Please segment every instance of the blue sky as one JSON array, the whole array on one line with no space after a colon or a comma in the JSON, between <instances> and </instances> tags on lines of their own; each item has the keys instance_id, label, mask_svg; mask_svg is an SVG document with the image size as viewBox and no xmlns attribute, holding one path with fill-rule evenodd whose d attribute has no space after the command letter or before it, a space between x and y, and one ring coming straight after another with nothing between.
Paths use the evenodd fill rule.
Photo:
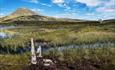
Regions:
<instances>
[{"instance_id":1,"label":"blue sky","mask_svg":"<svg viewBox=\"0 0 115 70\"><path fill-rule=\"evenodd\" d=\"M10 14L18 8L24 8L22 7L30 9L38 13L38 14L42 14L43 15L56 17L61 18L59 17L63 18L67 18L82 19L88 19L92 20L105 19L114 19L115 17L115 0L0 0L0 17L2 17Z\"/></svg>"}]
</instances>

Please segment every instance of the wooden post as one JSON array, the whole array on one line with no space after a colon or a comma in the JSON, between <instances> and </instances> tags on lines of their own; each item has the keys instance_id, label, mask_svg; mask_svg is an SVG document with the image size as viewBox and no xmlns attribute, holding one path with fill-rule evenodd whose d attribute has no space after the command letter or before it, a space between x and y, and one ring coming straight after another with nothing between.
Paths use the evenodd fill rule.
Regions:
<instances>
[{"instance_id":1,"label":"wooden post","mask_svg":"<svg viewBox=\"0 0 115 70\"><path fill-rule=\"evenodd\" d=\"M33 38L31 38L31 62L32 64L36 64L37 63L35 50Z\"/></svg>"},{"instance_id":2,"label":"wooden post","mask_svg":"<svg viewBox=\"0 0 115 70\"><path fill-rule=\"evenodd\" d=\"M39 48L37 50L37 55L38 53L37 57L42 57L42 52L41 45L39 45Z\"/></svg>"}]
</instances>

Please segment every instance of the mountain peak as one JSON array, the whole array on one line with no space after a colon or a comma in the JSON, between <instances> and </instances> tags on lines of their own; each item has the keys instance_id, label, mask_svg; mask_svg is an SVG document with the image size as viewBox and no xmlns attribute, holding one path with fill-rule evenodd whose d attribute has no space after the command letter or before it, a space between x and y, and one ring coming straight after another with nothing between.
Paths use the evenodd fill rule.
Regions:
<instances>
[{"instance_id":1,"label":"mountain peak","mask_svg":"<svg viewBox=\"0 0 115 70\"><path fill-rule=\"evenodd\" d=\"M36 15L38 14L26 8L18 8L15 12L10 15L14 16L18 16L16 17L21 16L27 16Z\"/></svg>"}]
</instances>

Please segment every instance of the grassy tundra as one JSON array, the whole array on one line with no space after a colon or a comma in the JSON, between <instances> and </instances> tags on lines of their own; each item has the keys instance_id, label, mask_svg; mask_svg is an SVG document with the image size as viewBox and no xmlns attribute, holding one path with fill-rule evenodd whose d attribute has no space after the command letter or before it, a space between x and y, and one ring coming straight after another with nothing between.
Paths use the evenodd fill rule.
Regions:
<instances>
[{"instance_id":1,"label":"grassy tundra","mask_svg":"<svg viewBox=\"0 0 115 70\"><path fill-rule=\"evenodd\" d=\"M6 32L10 34L14 34L13 38L3 39L0 40L0 63L0 70L7 70L8 67L9 69L10 70L15 70L13 69L20 70L25 66L19 66L21 65L15 66L7 66L2 64L5 63L18 64L16 63L27 65L29 62L30 54L28 51L24 53L19 54L15 54L18 53L17 49L26 49L28 44L29 44L31 36L33 39L38 40L48 41L49 45L50 45L53 47L65 46L72 45L85 45L99 43L111 43L115 44L115 24L112 22L111 24L110 22L101 24L98 22L14 22L12 23L8 23L2 24L1 22L1 25L8 25L6 26L12 25L16 26L16 28L4 30L0 31L1 32ZM101 46L90 48L85 48L81 47L77 48L66 49L60 52L56 50L52 50L47 52L48 53L43 53L43 56L49 58L54 59L59 61L58 64L62 69L62 70L64 69L63 67L70 69L69 68L73 67L74 69L75 70L87 70L87 68L89 68L88 70L114 70L115 68L115 46L107 45L108 46L100 47ZM3 51L4 49L5 51L5 52ZM60 66L64 66L62 67Z\"/></svg>"},{"instance_id":2,"label":"grassy tundra","mask_svg":"<svg viewBox=\"0 0 115 70\"><path fill-rule=\"evenodd\" d=\"M94 23L84 22L80 23L82 22L74 23L76 22L71 23L63 22L64 23L60 22L62 23L57 22L57 24L51 23L49 21L49 24L45 23L41 22L43 23L38 22L35 24L34 22L33 25L30 21L31 24L27 23L29 24L19 24L21 25L17 24L17 26L15 23L16 27L17 28L12 29L8 29L7 31L4 30L4 32L10 32L8 33L15 34L17 35L12 38L8 39L0 40L0 45L4 47L7 46L5 47L9 46L14 48L15 47L25 47L25 45L29 42L31 37L32 37L37 40L41 39L45 41L49 41L50 44L55 45L61 45L78 44L89 44L99 42L115 42L115 26L114 22L113 24L104 24Z\"/></svg>"}]
</instances>

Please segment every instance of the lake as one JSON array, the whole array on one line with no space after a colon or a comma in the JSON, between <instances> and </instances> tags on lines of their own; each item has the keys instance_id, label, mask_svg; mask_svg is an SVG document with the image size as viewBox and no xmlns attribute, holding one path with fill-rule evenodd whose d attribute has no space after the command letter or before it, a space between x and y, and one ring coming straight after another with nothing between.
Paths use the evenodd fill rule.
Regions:
<instances>
[{"instance_id":1,"label":"lake","mask_svg":"<svg viewBox=\"0 0 115 70\"><path fill-rule=\"evenodd\" d=\"M4 32L0 32L0 39L8 38L12 38L14 36L12 34ZM14 26L4 26L0 25L0 30L12 29L16 27Z\"/></svg>"}]
</instances>

